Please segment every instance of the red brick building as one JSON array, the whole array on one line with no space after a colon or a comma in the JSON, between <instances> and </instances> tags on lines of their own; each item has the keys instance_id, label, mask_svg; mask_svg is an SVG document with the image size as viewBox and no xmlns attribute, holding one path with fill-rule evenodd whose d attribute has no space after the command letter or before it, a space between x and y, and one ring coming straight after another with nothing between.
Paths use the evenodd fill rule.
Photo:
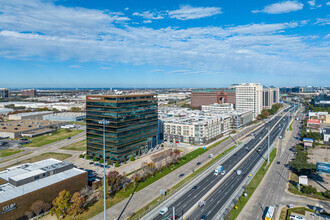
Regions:
<instances>
[{"instance_id":1,"label":"red brick building","mask_svg":"<svg viewBox=\"0 0 330 220\"><path fill-rule=\"evenodd\" d=\"M216 103L220 104L224 103L228 103L235 104L235 89L223 88L221 89L206 89L196 90L191 93L191 107L200 107L203 105L208 105Z\"/></svg>"}]
</instances>

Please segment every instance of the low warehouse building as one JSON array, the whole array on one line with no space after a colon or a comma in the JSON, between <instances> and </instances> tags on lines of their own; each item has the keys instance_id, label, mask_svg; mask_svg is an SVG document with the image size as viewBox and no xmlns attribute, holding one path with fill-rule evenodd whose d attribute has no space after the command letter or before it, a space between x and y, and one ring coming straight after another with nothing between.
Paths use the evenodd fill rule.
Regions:
<instances>
[{"instance_id":1,"label":"low warehouse building","mask_svg":"<svg viewBox=\"0 0 330 220\"><path fill-rule=\"evenodd\" d=\"M25 119L36 120L42 120L44 115L52 114L54 112L50 111L38 111L36 112L27 112L15 114L9 115L9 120L21 120Z\"/></svg>"},{"instance_id":2,"label":"low warehouse building","mask_svg":"<svg viewBox=\"0 0 330 220\"><path fill-rule=\"evenodd\" d=\"M72 122L82 121L86 118L86 114L84 113L64 112L66 113L56 113L48 115L44 115L43 118L44 120L57 121L74 121Z\"/></svg>"},{"instance_id":3,"label":"low warehouse building","mask_svg":"<svg viewBox=\"0 0 330 220\"><path fill-rule=\"evenodd\" d=\"M42 132L40 134L44 133L46 128L52 129L59 128L60 128L60 126L65 124L65 122L56 122L44 120L19 120L17 121L12 121L0 122L0 137L5 137L14 139L17 138L21 137L23 134L27 134L33 132L34 136L38 135L38 131Z\"/></svg>"},{"instance_id":4,"label":"low warehouse building","mask_svg":"<svg viewBox=\"0 0 330 220\"><path fill-rule=\"evenodd\" d=\"M4 171L0 172L0 219L4 219L8 220L21 218L25 216L30 207L35 201L40 200L46 202L50 202L57 197L59 192L65 189L72 194L80 190L88 184L88 177L87 172L73 167L73 164L65 161L61 161L51 158L30 164L28 163L8 168Z\"/></svg>"}]
</instances>

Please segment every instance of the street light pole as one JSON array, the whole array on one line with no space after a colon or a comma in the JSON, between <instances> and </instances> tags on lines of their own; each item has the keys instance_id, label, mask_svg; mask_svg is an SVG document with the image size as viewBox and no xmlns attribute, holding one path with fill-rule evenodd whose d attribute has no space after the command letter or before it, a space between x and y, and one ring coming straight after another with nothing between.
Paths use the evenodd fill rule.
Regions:
<instances>
[{"instance_id":1,"label":"street light pole","mask_svg":"<svg viewBox=\"0 0 330 220\"><path fill-rule=\"evenodd\" d=\"M267 152L268 150L267 154L268 154L267 164L269 164L269 148L270 142L270 138L269 125L268 127L268 147Z\"/></svg>"},{"instance_id":2,"label":"street light pole","mask_svg":"<svg viewBox=\"0 0 330 220\"><path fill-rule=\"evenodd\" d=\"M238 146L238 142L239 144L238 139L238 122L239 124L238 115L238 110L236 110L237 114L237 148Z\"/></svg>"},{"instance_id":3,"label":"street light pole","mask_svg":"<svg viewBox=\"0 0 330 220\"><path fill-rule=\"evenodd\" d=\"M100 122L98 123L103 125L103 180L104 196L104 220L106 220L106 179L105 162L105 125L110 123L110 122L104 119L103 119L99 121Z\"/></svg>"}]
</instances>

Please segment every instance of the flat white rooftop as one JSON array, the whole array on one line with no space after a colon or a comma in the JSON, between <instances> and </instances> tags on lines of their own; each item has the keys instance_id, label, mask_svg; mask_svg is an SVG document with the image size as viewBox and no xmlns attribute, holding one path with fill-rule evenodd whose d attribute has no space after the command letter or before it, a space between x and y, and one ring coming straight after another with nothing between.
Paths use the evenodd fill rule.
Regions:
<instances>
[{"instance_id":1,"label":"flat white rooftop","mask_svg":"<svg viewBox=\"0 0 330 220\"><path fill-rule=\"evenodd\" d=\"M57 166L64 162L52 158L34 163L28 164L24 164L9 168L4 171L0 172L0 179L7 181L7 183L0 185L0 203L2 203L15 198L32 192L48 186L87 172L82 170L74 168L45 177L25 184L17 187L9 183L9 178L17 181L46 172L48 170L53 166Z\"/></svg>"}]
</instances>

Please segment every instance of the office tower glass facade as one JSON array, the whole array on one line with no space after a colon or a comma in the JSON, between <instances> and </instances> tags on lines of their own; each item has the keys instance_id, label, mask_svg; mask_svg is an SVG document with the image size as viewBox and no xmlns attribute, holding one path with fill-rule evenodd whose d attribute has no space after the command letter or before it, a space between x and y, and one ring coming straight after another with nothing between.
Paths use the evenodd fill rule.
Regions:
<instances>
[{"instance_id":1,"label":"office tower glass facade","mask_svg":"<svg viewBox=\"0 0 330 220\"><path fill-rule=\"evenodd\" d=\"M147 151L155 144L158 130L158 108L156 94L132 94L128 95L115 95L93 96L86 96L86 120L87 154L96 157L101 158L103 154L103 125L98 122L104 119L110 123L105 126L106 156L106 160L112 162L128 160L132 156L139 155Z\"/></svg>"}]
</instances>

